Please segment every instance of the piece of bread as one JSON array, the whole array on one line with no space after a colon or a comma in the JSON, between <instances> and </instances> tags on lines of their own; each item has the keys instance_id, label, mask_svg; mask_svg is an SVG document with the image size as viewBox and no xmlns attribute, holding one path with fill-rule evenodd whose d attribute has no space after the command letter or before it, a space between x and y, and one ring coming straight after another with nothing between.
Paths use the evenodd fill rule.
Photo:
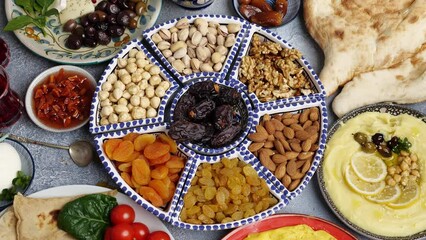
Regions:
<instances>
[{"instance_id":1,"label":"piece of bread","mask_svg":"<svg viewBox=\"0 0 426 240\"><path fill-rule=\"evenodd\" d=\"M346 83L359 74L376 70L385 69L401 62L417 53L422 44L426 42L426 0L403 0L397 1L389 0L304 0L304 16L307 29L323 50L325 55L324 67L320 74L320 78L324 85L328 96L335 92L338 88Z\"/></svg>"},{"instance_id":2,"label":"piece of bread","mask_svg":"<svg viewBox=\"0 0 426 240\"><path fill-rule=\"evenodd\" d=\"M350 82L345 85L341 92L334 100L332 106L334 113L339 117L354 109L362 106L379 102L384 102L411 103L426 101L426 45L423 45L421 51L414 56L390 68L366 73L358 75Z\"/></svg>"},{"instance_id":3,"label":"piece of bread","mask_svg":"<svg viewBox=\"0 0 426 240\"><path fill-rule=\"evenodd\" d=\"M16 232L16 228L17 218L15 217L13 207L10 207L0 218L0 240L15 240L17 239Z\"/></svg>"}]
</instances>

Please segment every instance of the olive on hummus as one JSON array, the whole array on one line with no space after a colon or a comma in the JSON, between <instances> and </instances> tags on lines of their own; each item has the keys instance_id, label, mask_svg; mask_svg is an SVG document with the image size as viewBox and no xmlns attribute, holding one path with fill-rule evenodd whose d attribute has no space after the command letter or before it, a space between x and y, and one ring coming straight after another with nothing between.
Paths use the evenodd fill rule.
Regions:
<instances>
[{"instance_id":1,"label":"olive on hummus","mask_svg":"<svg viewBox=\"0 0 426 240\"><path fill-rule=\"evenodd\" d=\"M396 116L387 113L367 112L359 115L342 124L328 142L324 157L323 168L323 178L326 190L332 201L343 216L349 221L363 229L374 234L385 236L399 237L412 235L426 229L426 178L426 174L421 173L425 166L426 146L426 123L410 115L404 114Z\"/></svg>"}]
</instances>

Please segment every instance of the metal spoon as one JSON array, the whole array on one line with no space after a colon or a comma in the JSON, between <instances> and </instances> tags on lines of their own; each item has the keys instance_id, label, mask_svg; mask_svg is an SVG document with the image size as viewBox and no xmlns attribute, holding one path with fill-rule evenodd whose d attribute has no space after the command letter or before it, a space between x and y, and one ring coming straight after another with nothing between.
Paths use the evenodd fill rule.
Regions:
<instances>
[{"instance_id":1,"label":"metal spoon","mask_svg":"<svg viewBox=\"0 0 426 240\"><path fill-rule=\"evenodd\" d=\"M75 141L69 146L65 146L54 144L38 141L19 136L14 135L12 134L8 134L7 137L11 139L25 143L34 144L40 145L48 147L61 149L68 150L71 158L76 165L80 167L84 167L88 165L92 162L94 153L93 147L91 143L83 140ZM0 133L0 137L7 134Z\"/></svg>"}]
</instances>

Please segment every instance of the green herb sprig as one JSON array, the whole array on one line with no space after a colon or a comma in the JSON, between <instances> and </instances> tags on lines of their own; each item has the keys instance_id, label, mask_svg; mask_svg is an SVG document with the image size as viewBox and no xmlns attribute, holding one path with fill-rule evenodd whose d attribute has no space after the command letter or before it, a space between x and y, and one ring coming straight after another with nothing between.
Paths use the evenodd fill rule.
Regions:
<instances>
[{"instance_id":1,"label":"green herb sprig","mask_svg":"<svg viewBox=\"0 0 426 240\"><path fill-rule=\"evenodd\" d=\"M18 171L17 173L17 177L15 177L12 181L12 187L8 188L2 190L0 194L0 201L9 201L13 200L13 197L17 194L18 190L22 190L26 188L29 184L31 180L31 176L25 175L22 171Z\"/></svg>"},{"instance_id":2,"label":"green herb sprig","mask_svg":"<svg viewBox=\"0 0 426 240\"><path fill-rule=\"evenodd\" d=\"M47 17L54 15L59 15L58 9L52 8L48 8L53 4L54 0L15 0L15 4L23 8L27 15L22 15L14 18L4 27L3 31L12 31L20 29L28 25L33 24L39 28L40 28L44 35L46 35L45 29L47 20Z\"/></svg>"},{"instance_id":3,"label":"green herb sprig","mask_svg":"<svg viewBox=\"0 0 426 240\"><path fill-rule=\"evenodd\" d=\"M393 148L392 147L392 151L398 154L402 151L410 152L409 151L409 150L412 145L406 137L403 139L399 138L398 140L398 144Z\"/></svg>"}]
</instances>

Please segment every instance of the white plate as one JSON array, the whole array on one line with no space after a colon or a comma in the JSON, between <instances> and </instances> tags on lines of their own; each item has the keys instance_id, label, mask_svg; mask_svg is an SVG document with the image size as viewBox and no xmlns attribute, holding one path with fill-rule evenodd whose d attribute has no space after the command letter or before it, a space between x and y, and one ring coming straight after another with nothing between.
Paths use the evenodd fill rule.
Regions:
<instances>
[{"instance_id":1,"label":"white plate","mask_svg":"<svg viewBox=\"0 0 426 240\"><path fill-rule=\"evenodd\" d=\"M87 185L69 185L65 186L60 186L47 189L28 195L28 197L38 198L42 198L63 197L72 196L84 194L90 194L103 192L111 190L107 188L97 186ZM163 231L169 234L172 240L174 240L172 235L161 221L156 217L144 209L133 201L127 196L123 194L118 192L116 198L119 204L128 204L135 210L136 214L135 222L142 222L149 228L150 232L157 231ZM3 215L4 211L0 215Z\"/></svg>"},{"instance_id":2,"label":"white plate","mask_svg":"<svg viewBox=\"0 0 426 240\"><path fill-rule=\"evenodd\" d=\"M56 16L49 17L46 24L47 35L45 37L38 28L31 24L14 32L18 39L29 49L40 56L53 61L64 64L80 65L95 64L109 60L115 56L126 43L120 44L116 43L121 41L128 35L130 41L135 38L140 37L143 31L153 26L159 15L162 5L162 0L145 0L148 6L148 11L137 19L138 25L136 29L131 31L127 29L121 38L114 38L107 46L99 45L94 48L83 47L78 50L69 49L64 46L64 42L70 33L62 32L62 25ZM16 5L14 0L5 0L5 4L6 16L9 22L13 18L25 13L22 8Z\"/></svg>"}]
</instances>

